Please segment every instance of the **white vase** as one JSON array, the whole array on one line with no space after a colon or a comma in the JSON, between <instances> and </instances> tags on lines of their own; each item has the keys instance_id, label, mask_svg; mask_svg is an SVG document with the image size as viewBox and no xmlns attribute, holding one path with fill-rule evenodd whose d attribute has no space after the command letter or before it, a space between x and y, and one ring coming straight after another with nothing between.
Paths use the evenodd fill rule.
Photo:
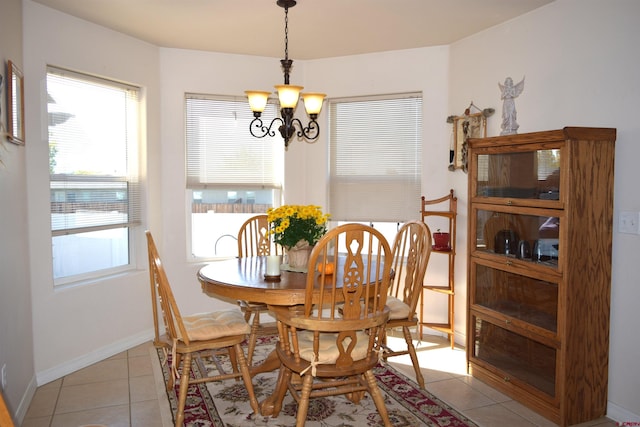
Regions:
<instances>
[{"instance_id":1,"label":"white vase","mask_svg":"<svg viewBox=\"0 0 640 427\"><path fill-rule=\"evenodd\" d=\"M288 249L287 251L288 259L288 263L289 267L296 269L305 270L307 269L309 257L313 247L308 244L309 243L301 239L295 246Z\"/></svg>"}]
</instances>

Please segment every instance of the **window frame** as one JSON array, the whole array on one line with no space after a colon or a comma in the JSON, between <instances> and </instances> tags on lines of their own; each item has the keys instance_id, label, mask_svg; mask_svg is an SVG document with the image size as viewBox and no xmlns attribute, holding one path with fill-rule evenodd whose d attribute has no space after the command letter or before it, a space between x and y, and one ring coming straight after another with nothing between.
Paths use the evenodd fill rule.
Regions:
<instances>
[{"instance_id":1,"label":"window frame","mask_svg":"<svg viewBox=\"0 0 640 427\"><path fill-rule=\"evenodd\" d=\"M72 284L80 284L138 269L139 263L137 256L137 231L142 225L142 194L143 190L140 173L142 107L142 88L110 78L96 76L88 73L73 71L56 66L48 65L46 71L46 80L47 100L46 113L49 118L47 139L50 152L49 191L50 197L51 241L54 257L53 274L54 288ZM52 128L67 121L70 117L58 122L60 112L55 108L56 100L50 95L49 78L59 79L59 85L88 85L98 90L113 91L118 96L122 95L122 132L123 156L117 158L124 166L119 173L110 174L98 173L78 173L77 163L70 162L77 169L72 172L64 171L54 172L56 164L53 160L59 149L64 153L74 153L73 136L52 133ZM110 230L126 230L126 254L118 253L122 260L126 257L126 262L104 268L98 266L93 269L56 277L55 268L55 239L64 236L81 235L85 233L109 231ZM65 221L54 221L53 216L59 207L58 194L63 194L62 203L75 203L69 201L73 192L99 193L82 200L90 205L100 204L111 205L115 204L116 220L103 218L99 221L89 221L71 226ZM124 242L125 236L120 236L106 239L113 242ZM96 211L105 213L108 208L103 206ZM56 138L69 138L62 143ZM80 136L80 140L84 141L89 136ZM68 208L62 207L63 213Z\"/></svg>"}]
</instances>

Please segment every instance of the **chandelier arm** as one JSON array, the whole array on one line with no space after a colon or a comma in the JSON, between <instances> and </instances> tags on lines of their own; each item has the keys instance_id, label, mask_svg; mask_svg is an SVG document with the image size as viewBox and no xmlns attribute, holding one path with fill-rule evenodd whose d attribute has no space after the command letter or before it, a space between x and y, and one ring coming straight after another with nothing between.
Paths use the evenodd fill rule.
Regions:
<instances>
[{"instance_id":1,"label":"chandelier arm","mask_svg":"<svg viewBox=\"0 0 640 427\"><path fill-rule=\"evenodd\" d=\"M250 131L251 135L257 138L262 138L267 136L271 136L271 137L275 136L275 130L271 130L276 122L285 123L279 118L274 118L271 122L268 127L263 124L261 118L257 117L251 121L250 126ZM261 133L256 134L253 129L258 130Z\"/></svg>"},{"instance_id":2,"label":"chandelier arm","mask_svg":"<svg viewBox=\"0 0 640 427\"><path fill-rule=\"evenodd\" d=\"M296 122L298 124L299 130L296 135L300 138L304 138L312 141L317 139L320 133L320 129L318 124L316 120L312 118L306 127L302 123L298 118L294 118L291 125L295 127Z\"/></svg>"}]
</instances>

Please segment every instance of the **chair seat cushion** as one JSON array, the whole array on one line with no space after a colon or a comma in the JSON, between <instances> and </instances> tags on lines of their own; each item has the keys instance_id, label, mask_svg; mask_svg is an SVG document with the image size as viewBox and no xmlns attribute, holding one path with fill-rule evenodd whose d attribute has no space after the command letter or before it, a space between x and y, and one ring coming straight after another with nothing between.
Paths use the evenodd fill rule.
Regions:
<instances>
[{"instance_id":1,"label":"chair seat cushion","mask_svg":"<svg viewBox=\"0 0 640 427\"><path fill-rule=\"evenodd\" d=\"M317 364L328 364L335 363L339 356L339 351L336 342L338 335L337 333L321 333L319 339L319 351ZM314 362L313 341L313 332L309 331L300 331L298 334L299 353L301 358L310 362ZM369 339L369 335L363 331L356 331L357 343L351 354L352 359L355 361L363 359L367 356L367 352ZM348 337L344 342L345 347L351 342Z\"/></svg>"},{"instance_id":2,"label":"chair seat cushion","mask_svg":"<svg viewBox=\"0 0 640 427\"><path fill-rule=\"evenodd\" d=\"M183 317L183 322L187 331L190 340L196 341L214 339L228 336L249 334L250 330L250 326L245 320L243 314L237 310L227 310L207 313L199 313Z\"/></svg>"},{"instance_id":3,"label":"chair seat cushion","mask_svg":"<svg viewBox=\"0 0 640 427\"><path fill-rule=\"evenodd\" d=\"M388 296L387 298L386 305L389 307L390 311L389 319L407 319L410 314L410 307L405 303L401 300L395 297Z\"/></svg>"}]
</instances>

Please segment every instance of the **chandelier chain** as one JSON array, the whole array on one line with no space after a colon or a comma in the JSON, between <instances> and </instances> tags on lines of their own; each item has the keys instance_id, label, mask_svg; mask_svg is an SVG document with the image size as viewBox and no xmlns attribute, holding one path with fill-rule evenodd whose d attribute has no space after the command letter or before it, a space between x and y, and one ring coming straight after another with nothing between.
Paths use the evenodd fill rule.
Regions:
<instances>
[{"instance_id":1,"label":"chandelier chain","mask_svg":"<svg viewBox=\"0 0 640 427\"><path fill-rule=\"evenodd\" d=\"M285 7L285 60L288 60L288 7Z\"/></svg>"}]
</instances>

